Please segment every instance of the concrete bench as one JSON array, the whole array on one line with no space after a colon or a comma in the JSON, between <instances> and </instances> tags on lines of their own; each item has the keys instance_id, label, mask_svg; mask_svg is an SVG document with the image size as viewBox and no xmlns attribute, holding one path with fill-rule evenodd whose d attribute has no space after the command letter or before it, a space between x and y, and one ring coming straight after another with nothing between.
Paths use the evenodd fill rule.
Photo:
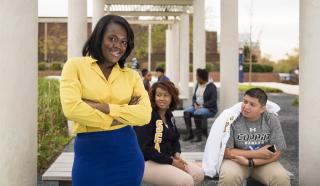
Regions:
<instances>
[{"instance_id":1,"label":"concrete bench","mask_svg":"<svg viewBox=\"0 0 320 186\"><path fill-rule=\"evenodd\" d=\"M60 154L60 155L49 168L42 176L42 180L45 181L57 181L59 186L71 186L71 174L74 157L74 153L72 152L64 152ZM201 166L202 156L203 158L203 152L182 152L181 157L182 155L182 158L188 161L195 161L199 163L199 166ZM259 183L252 179L249 179L247 182L243 183L243 186L247 185L248 186L259 186L263 185ZM210 178L206 177L205 181L203 182L208 182L212 183L208 185L216 185L218 181L218 177ZM288 170L288 174L289 174L291 179L293 179L294 175L290 172Z\"/></svg>"},{"instance_id":2,"label":"concrete bench","mask_svg":"<svg viewBox=\"0 0 320 186\"><path fill-rule=\"evenodd\" d=\"M72 152L63 152L46 171L42 176L42 180L45 181L57 181L59 185L60 186L71 186L71 174L74 157L74 153ZM186 160L193 161L200 161L202 160L203 152L184 152L180 155Z\"/></svg>"}]
</instances>

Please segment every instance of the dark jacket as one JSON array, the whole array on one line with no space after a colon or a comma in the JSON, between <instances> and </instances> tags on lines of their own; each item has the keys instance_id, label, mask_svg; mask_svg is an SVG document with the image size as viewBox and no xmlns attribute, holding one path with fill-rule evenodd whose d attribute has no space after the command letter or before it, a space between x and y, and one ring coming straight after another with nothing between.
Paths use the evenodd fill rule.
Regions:
<instances>
[{"instance_id":1,"label":"dark jacket","mask_svg":"<svg viewBox=\"0 0 320 186\"><path fill-rule=\"evenodd\" d=\"M161 81L170 81L170 80L167 76L163 75L162 77L158 78L158 82Z\"/></svg>"},{"instance_id":2,"label":"dark jacket","mask_svg":"<svg viewBox=\"0 0 320 186\"><path fill-rule=\"evenodd\" d=\"M203 107L208 109L212 112L216 114L218 110L217 107L217 89L213 82L209 82L206 87L204 93L203 98L204 102ZM196 101L196 92L198 88L198 84L197 84L194 92L193 97L192 105L194 105Z\"/></svg>"},{"instance_id":3,"label":"dark jacket","mask_svg":"<svg viewBox=\"0 0 320 186\"><path fill-rule=\"evenodd\" d=\"M152 112L152 117L150 123L146 125L142 126L135 126L134 128L136 132L139 144L141 149L144 156L144 161L150 160L162 164L172 164L171 156L173 156L177 152L181 153L181 149L180 145L179 140L180 135L175 124L174 118L171 112L169 111L165 114L166 119L167 127L163 123L157 111L154 108ZM156 140L158 140L158 144L156 144ZM158 123L158 130L157 127L157 121ZM158 145L158 150L156 149Z\"/></svg>"}]
</instances>

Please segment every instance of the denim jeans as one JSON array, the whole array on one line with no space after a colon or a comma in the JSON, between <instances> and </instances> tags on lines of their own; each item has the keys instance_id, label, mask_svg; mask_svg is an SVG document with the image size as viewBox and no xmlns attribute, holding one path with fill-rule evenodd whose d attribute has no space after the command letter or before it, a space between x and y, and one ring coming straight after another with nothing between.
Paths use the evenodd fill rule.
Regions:
<instances>
[{"instance_id":1,"label":"denim jeans","mask_svg":"<svg viewBox=\"0 0 320 186\"><path fill-rule=\"evenodd\" d=\"M215 115L215 113L211 112L209 109L205 108L201 108L197 110L192 106L190 106L184 110L184 112L188 112L192 114L193 115L200 115L207 118L212 117L216 116Z\"/></svg>"}]
</instances>

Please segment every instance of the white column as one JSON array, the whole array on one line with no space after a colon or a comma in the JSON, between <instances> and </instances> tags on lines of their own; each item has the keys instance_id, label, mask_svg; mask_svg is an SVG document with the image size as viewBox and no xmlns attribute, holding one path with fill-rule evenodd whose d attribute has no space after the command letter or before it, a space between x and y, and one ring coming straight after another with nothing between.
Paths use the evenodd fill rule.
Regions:
<instances>
[{"instance_id":1,"label":"white column","mask_svg":"<svg viewBox=\"0 0 320 186\"><path fill-rule=\"evenodd\" d=\"M179 30L179 26L178 22L174 24L173 23L172 30L172 40L173 50L172 56L173 60L171 65L172 69L172 74L170 78L171 81L178 87L180 75L179 70L180 64L179 66L179 62L180 54L179 56L180 51L179 46L179 40L180 35Z\"/></svg>"},{"instance_id":2,"label":"white column","mask_svg":"<svg viewBox=\"0 0 320 186\"><path fill-rule=\"evenodd\" d=\"M0 30L0 69L2 69L0 76L1 91L0 92L0 134L1 138L0 143L0 186L32 186L37 185L37 74L38 27L37 0L27 0L25 1L15 0L0 2L0 22L2 26Z\"/></svg>"},{"instance_id":3,"label":"white column","mask_svg":"<svg viewBox=\"0 0 320 186\"><path fill-rule=\"evenodd\" d=\"M205 1L203 0L193 0L193 7L194 11L193 16L193 82L196 83L196 69L199 68L205 68L206 58L206 42L205 37L206 39L205 26Z\"/></svg>"},{"instance_id":4,"label":"white column","mask_svg":"<svg viewBox=\"0 0 320 186\"><path fill-rule=\"evenodd\" d=\"M81 56L82 56L82 48L87 38L87 0L68 0L68 58L72 57Z\"/></svg>"},{"instance_id":5,"label":"white column","mask_svg":"<svg viewBox=\"0 0 320 186\"><path fill-rule=\"evenodd\" d=\"M318 167L320 167L320 145L316 144L320 141L319 128L320 130L320 117L319 113L320 109L320 88L319 73L320 65L319 61L320 37L320 24L318 23L320 15L320 0L300 0L300 66L299 71L300 77L299 110L299 181L299 185L304 186L319 185L320 179Z\"/></svg>"},{"instance_id":6,"label":"white column","mask_svg":"<svg viewBox=\"0 0 320 186\"><path fill-rule=\"evenodd\" d=\"M184 14L179 17L181 18L180 25L180 93L181 97L188 98L189 98L189 56L190 52L189 45L189 16L188 14Z\"/></svg>"},{"instance_id":7,"label":"white column","mask_svg":"<svg viewBox=\"0 0 320 186\"><path fill-rule=\"evenodd\" d=\"M172 69L173 55L173 40L172 42L173 38L172 29L169 27L166 31L166 60L165 64L166 62L165 74L170 78L172 77L172 73L173 73Z\"/></svg>"},{"instance_id":8,"label":"white column","mask_svg":"<svg viewBox=\"0 0 320 186\"><path fill-rule=\"evenodd\" d=\"M238 47L238 0L231 0L225 1L221 0L221 30L220 54L220 80L221 84L220 91L220 106L221 110L225 109L233 105L239 101L238 88L238 79L239 75L238 68L239 70L238 59L239 50Z\"/></svg>"},{"instance_id":9,"label":"white column","mask_svg":"<svg viewBox=\"0 0 320 186\"><path fill-rule=\"evenodd\" d=\"M150 23L148 26L148 71L151 71L151 61L152 45L152 26Z\"/></svg>"},{"instance_id":10,"label":"white column","mask_svg":"<svg viewBox=\"0 0 320 186\"><path fill-rule=\"evenodd\" d=\"M87 38L87 0L68 0L68 58L73 57L77 57L82 56L82 48ZM73 121L68 121L68 127L69 135L71 135L73 128Z\"/></svg>"},{"instance_id":11,"label":"white column","mask_svg":"<svg viewBox=\"0 0 320 186\"><path fill-rule=\"evenodd\" d=\"M105 12L104 10L105 4L105 0L93 0L93 4L92 21L92 32L96 24L99 20L100 18L104 16Z\"/></svg>"}]
</instances>

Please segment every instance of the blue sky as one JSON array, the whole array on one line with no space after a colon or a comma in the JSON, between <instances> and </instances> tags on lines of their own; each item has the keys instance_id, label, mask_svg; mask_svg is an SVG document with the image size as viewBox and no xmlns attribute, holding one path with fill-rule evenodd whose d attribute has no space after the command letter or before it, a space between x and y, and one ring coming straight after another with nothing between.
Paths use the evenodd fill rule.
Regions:
<instances>
[{"instance_id":1,"label":"blue sky","mask_svg":"<svg viewBox=\"0 0 320 186\"><path fill-rule=\"evenodd\" d=\"M238 0L239 10L239 33L249 33L250 29L250 19L252 23L252 38L254 41L259 40L262 52L262 55L267 55L275 60L285 58L287 53L292 53L293 49L298 47L299 43L299 0ZM67 16L67 10L68 0L39 0L38 13L39 16ZM208 30L220 32L220 0L206 0L206 29ZM92 0L88 0L88 16L92 16ZM252 12L252 16L250 16L250 12Z\"/></svg>"}]
</instances>

